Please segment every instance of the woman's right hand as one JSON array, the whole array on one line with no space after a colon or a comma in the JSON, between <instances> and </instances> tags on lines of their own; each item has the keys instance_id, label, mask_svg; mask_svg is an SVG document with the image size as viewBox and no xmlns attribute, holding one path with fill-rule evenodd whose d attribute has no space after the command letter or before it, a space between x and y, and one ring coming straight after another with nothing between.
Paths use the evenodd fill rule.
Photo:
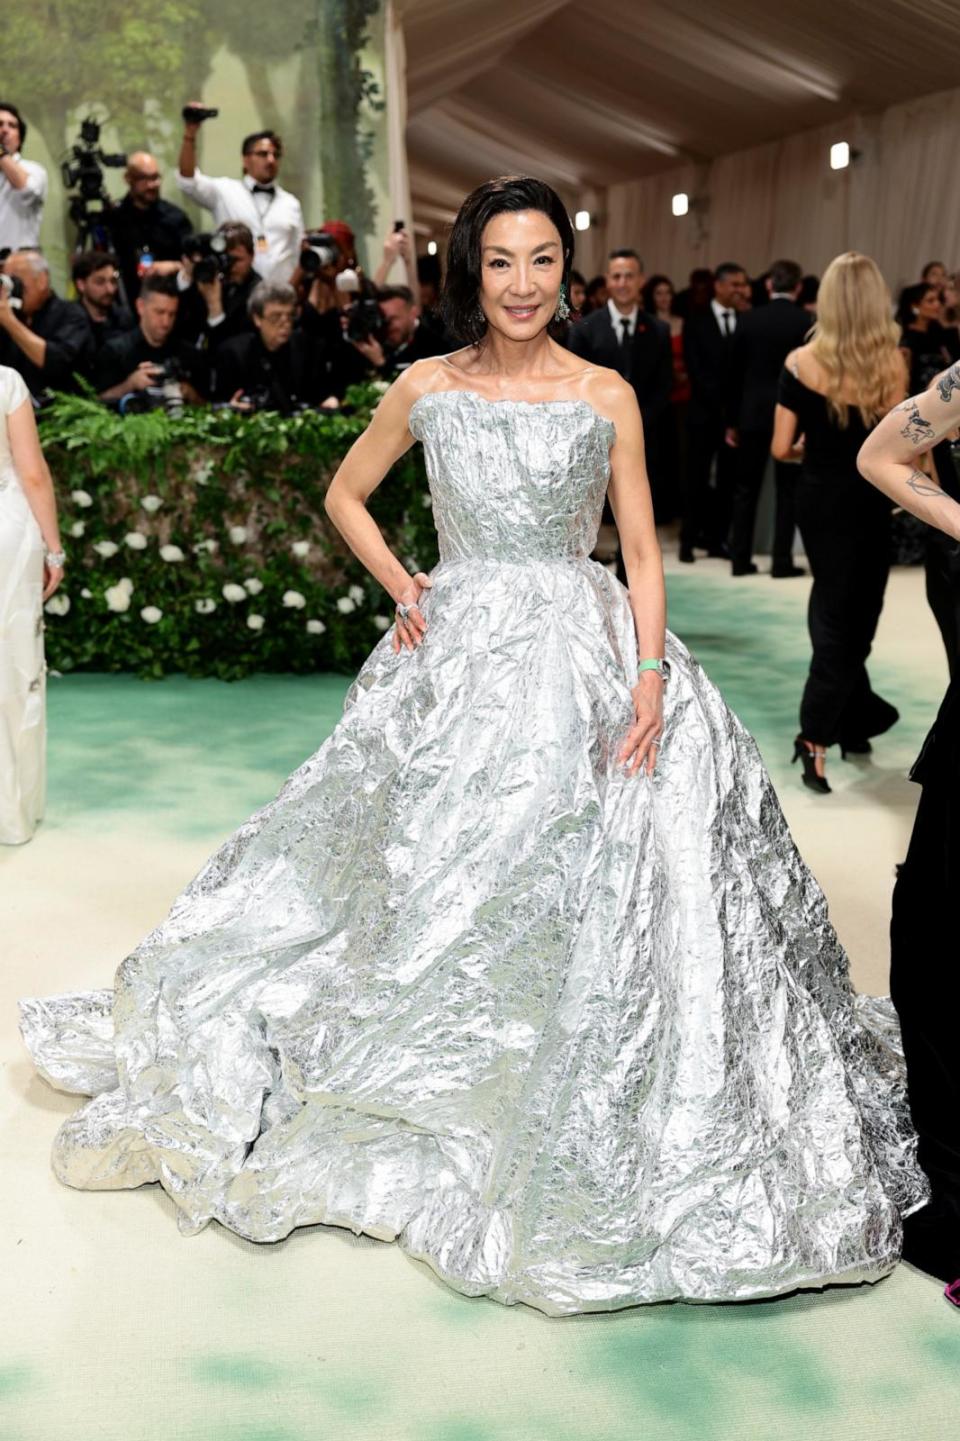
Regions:
<instances>
[{"instance_id":1,"label":"woman's right hand","mask_svg":"<svg viewBox=\"0 0 960 1441\"><path fill-rule=\"evenodd\" d=\"M45 603L57 589L62 581L64 574L64 567L51 567L44 558L43 577L43 587L42 598Z\"/></svg>"},{"instance_id":2,"label":"woman's right hand","mask_svg":"<svg viewBox=\"0 0 960 1441\"><path fill-rule=\"evenodd\" d=\"M419 608L419 598L425 589L432 587L433 583L427 573L419 572L412 577L410 584L397 598L397 602L417 607L409 612L405 621L396 615L392 643L392 647L397 654L403 645L412 650L421 643L428 624Z\"/></svg>"}]
</instances>

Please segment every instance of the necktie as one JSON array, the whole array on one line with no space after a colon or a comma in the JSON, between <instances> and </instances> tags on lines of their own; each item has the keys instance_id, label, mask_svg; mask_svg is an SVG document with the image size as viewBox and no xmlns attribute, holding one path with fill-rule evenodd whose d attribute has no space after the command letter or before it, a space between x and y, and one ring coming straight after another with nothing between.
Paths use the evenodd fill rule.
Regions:
<instances>
[{"instance_id":1,"label":"necktie","mask_svg":"<svg viewBox=\"0 0 960 1441\"><path fill-rule=\"evenodd\" d=\"M272 197L276 195L275 186L271 185L263 185L255 184L252 188L252 194L266 194Z\"/></svg>"},{"instance_id":2,"label":"necktie","mask_svg":"<svg viewBox=\"0 0 960 1441\"><path fill-rule=\"evenodd\" d=\"M722 314L723 322L723 332L725 337L729 337L732 333L732 312L729 310L724 310Z\"/></svg>"}]
</instances>

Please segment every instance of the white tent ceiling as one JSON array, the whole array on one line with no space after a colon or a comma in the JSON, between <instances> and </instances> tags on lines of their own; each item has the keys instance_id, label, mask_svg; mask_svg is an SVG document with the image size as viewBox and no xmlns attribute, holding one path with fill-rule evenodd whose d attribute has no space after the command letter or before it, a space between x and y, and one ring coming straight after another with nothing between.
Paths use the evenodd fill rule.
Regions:
<instances>
[{"instance_id":1,"label":"white tent ceiling","mask_svg":"<svg viewBox=\"0 0 960 1441\"><path fill-rule=\"evenodd\" d=\"M921 8L909 0L700 0L397 0L407 48L408 150L414 217L435 227L449 221L467 190L492 175L518 171L535 173L554 184L571 206L591 192L690 162L698 163L915 96L957 86L960 75L960 2L929 0Z\"/></svg>"}]
</instances>

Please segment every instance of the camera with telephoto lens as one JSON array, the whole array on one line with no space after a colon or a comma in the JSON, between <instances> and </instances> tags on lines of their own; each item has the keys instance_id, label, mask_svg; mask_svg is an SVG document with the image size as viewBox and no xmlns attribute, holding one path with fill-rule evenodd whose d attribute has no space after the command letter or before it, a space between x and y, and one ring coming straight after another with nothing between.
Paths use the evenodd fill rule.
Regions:
<instances>
[{"instance_id":1,"label":"camera with telephoto lens","mask_svg":"<svg viewBox=\"0 0 960 1441\"><path fill-rule=\"evenodd\" d=\"M321 270L335 265L340 258L342 252L333 237L325 232L309 232L305 238L304 244L300 257L300 266L304 274L313 277Z\"/></svg>"},{"instance_id":2,"label":"camera with telephoto lens","mask_svg":"<svg viewBox=\"0 0 960 1441\"><path fill-rule=\"evenodd\" d=\"M219 109L193 105L185 105L182 110L182 118L186 124L199 124L209 119L216 118L219 114Z\"/></svg>"},{"instance_id":3,"label":"camera with telephoto lens","mask_svg":"<svg viewBox=\"0 0 960 1441\"><path fill-rule=\"evenodd\" d=\"M22 309L24 291L22 283L19 278L0 272L0 289L6 296L11 310L18 310Z\"/></svg>"},{"instance_id":4,"label":"camera with telephoto lens","mask_svg":"<svg viewBox=\"0 0 960 1441\"><path fill-rule=\"evenodd\" d=\"M232 263L228 252L228 243L226 237L220 232L211 233L198 233L189 237L183 246L183 254L191 260L193 265L193 279L196 284L209 284L219 275L222 279L226 279Z\"/></svg>"}]
</instances>

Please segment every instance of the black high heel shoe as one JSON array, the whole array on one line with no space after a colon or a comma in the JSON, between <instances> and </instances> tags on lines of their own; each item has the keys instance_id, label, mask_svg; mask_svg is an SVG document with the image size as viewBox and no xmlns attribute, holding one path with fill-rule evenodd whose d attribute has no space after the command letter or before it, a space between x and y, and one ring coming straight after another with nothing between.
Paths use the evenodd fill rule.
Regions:
<instances>
[{"instance_id":1,"label":"black high heel shoe","mask_svg":"<svg viewBox=\"0 0 960 1441\"><path fill-rule=\"evenodd\" d=\"M851 739L846 741L840 740L841 758L846 760L848 755L853 756L864 756L872 753L872 745L868 739Z\"/></svg>"},{"instance_id":2,"label":"black high heel shoe","mask_svg":"<svg viewBox=\"0 0 960 1441\"><path fill-rule=\"evenodd\" d=\"M798 735L795 739L795 745L792 764L801 759L803 766L803 783L811 789L819 793L831 793L831 788L825 777L818 774L816 770L816 758L826 756L826 749L808 744L802 736Z\"/></svg>"}]
</instances>

